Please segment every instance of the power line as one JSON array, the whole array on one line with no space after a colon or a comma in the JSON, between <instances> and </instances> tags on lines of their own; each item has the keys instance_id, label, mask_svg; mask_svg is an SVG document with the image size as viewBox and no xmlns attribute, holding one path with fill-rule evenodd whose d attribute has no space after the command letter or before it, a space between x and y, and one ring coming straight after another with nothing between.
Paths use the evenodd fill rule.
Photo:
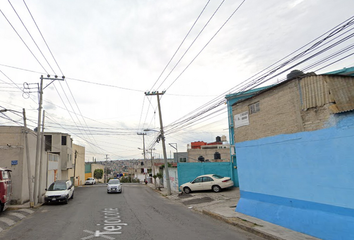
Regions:
<instances>
[{"instance_id":1,"label":"power line","mask_svg":"<svg viewBox=\"0 0 354 240\"><path fill-rule=\"evenodd\" d=\"M259 77L255 79L250 79L249 83L238 92L241 92L264 83L296 66L309 60L321 54L335 46L351 38L351 35L350 35L323 49L318 51L310 56L286 69L276 74L274 73L292 62L306 56L306 54L312 52L312 50L317 49L323 43L353 24L353 17L345 21L340 25L327 32L328 34L326 37L318 41L302 52L289 60L282 63L268 72ZM181 130L184 126L188 126L187 122L194 121L203 115L216 108L223 105L226 101L220 96L208 103L197 109L201 110L190 112L193 114L189 117L186 115L173 123L167 126L166 129L175 129L179 126L183 126L178 128ZM236 86L244 85L246 84L243 82ZM269 77L273 74L275 74L271 77Z\"/></svg>"},{"instance_id":2,"label":"power line","mask_svg":"<svg viewBox=\"0 0 354 240\"><path fill-rule=\"evenodd\" d=\"M48 75L48 72L40 62L28 46L19 34L11 23L1 9L0 10L0 11L6 20L15 32L29 51L36 60L37 62Z\"/></svg>"},{"instance_id":3,"label":"power line","mask_svg":"<svg viewBox=\"0 0 354 240\"><path fill-rule=\"evenodd\" d=\"M45 60L53 72L55 73L55 72L45 56L44 55L43 53L34 39L24 23L11 3L10 0L8 0L9 3L17 16L25 29L29 35L33 42L34 43L41 54L42 56Z\"/></svg>"},{"instance_id":4,"label":"power line","mask_svg":"<svg viewBox=\"0 0 354 240\"><path fill-rule=\"evenodd\" d=\"M50 53L56 64L62 75L64 75L62 71L57 62L57 61L48 45L45 39L36 22L32 14L25 1L26 0L23 0L24 3L30 15L38 30Z\"/></svg>"},{"instance_id":5,"label":"power line","mask_svg":"<svg viewBox=\"0 0 354 240\"><path fill-rule=\"evenodd\" d=\"M197 18L194 22L184 38L183 39L170 59L163 70L162 71L160 75L155 82L151 88L150 91L154 88L156 84L160 79L162 75L170 64L173 59L176 55L179 50L183 44L184 42L187 38L194 27L195 25L198 21L200 17L201 16L208 5L210 1L210 0L207 1L207 2L200 13L199 14ZM182 57L179 61L184 57L182 55ZM162 84L166 79L161 83ZM193 44L195 40L194 40L192 44ZM171 70L173 71L173 70L175 67ZM223 0L222 3L224 2ZM191 45L190 46L191 48Z\"/></svg>"},{"instance_id":6,"label":"power line","mask_svg":"<svg viewBox=\"0 0 354 240\"><path fill-rule=\"evenodd\" d=\"M243 4L246 0L243 0L241 3L233 12L222 25L210 39L203 47L198 53L192 60L184 69L177 77L166 89L166 92L180 77L189 67L201 53L209 44L221 30L227 23L232 17L239 9Z\"/></svg>"}]
</instances>

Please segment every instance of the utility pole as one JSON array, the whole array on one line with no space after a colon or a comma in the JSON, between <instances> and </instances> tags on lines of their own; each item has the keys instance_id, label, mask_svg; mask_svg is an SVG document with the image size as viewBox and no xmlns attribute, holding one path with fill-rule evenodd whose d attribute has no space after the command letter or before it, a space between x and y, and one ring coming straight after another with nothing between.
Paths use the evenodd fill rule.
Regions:
<instances>
[{"instance_id":1,"label":"utility pole","mask_svg":"<svg viewBox=\"0 0 354 240\"><path fill-rule=\"evenodd\" d=\"M106 172L105 170L106 174L105 172L104 182L107 183L108 181L108 154L106 154L106 159L105 157L106 161L105 168Z\"/></svg>"},{"instance_id":2,"label":"utility pole","mask_svg":"<svg viewBox=\"0 0 354 240\"><path fill-rule=\"evenodd\" d=\"M35 172L34 193L33 191L34 204L35 206L38 202L38 192L39 172L40 153L41 139L41 132L40 128L41 120L42 106L43 90L56 80L61 80L63 81L65 77L63 76L62 75L62 79L58 79L58 76L55 76L55 78L51 78L50 75L47 75L47 78L44 78L42 74L40 78L40 83L38 91L39 95L39 105L38 112L37 133L37 138L36 151ZM43 80L53 80L47 86L43 88Z\"/></svg>"},{"instance_id":3,"label":"utility pole","mask_svg":"<svg viewBox=\"0 0 354 240\"><path fill-rule=\"evenodd\" d=\"M142 135L143 137L143 150L144 164L144 169L146 166L146 159L145 146L145 142L144 135L145 137L146 133L137 133L137 135ZM145 175L145 182L146 180L146 173Z\"/></svg>"},{"instance_id":4,"label":"utility pole","mask_svg":"<svg viewBox=\"0 0 354 240\"><path fill-rule=\"evenodd\" d=\"M166 92L164 91L160 93L157 91L154 92L145 92L145 95L156 95L157 97L159 113L160 125L160 136L162 140L163 153L164 159L165 169L165 173L167 189L167 195L171 195L171 191L170 180L169 176L167 159L166 150L164 133L163 126L162 116L160 104L160 98L159 96L164 94Z\"/></svg>"},{"instance_id":5,"label":"utility pole","mask_svg":"<svg viewBox=\"0 0 354 240\"><path fill-rule=\"evenodd\" d=\"M43 157L44 145L44 126L45 114L45 110L43 110L42 128L41 135L41 143L40 156L39 173L39 188L38 195L39 203L42 203L41 191L42 185L42 175L43 171L42 169L43 165L42 161Z\"/></svg>"},{"instance_id":6,"label":"utility pole","mask_svg":"<svg viewBox=\"0 0 354 240\"><path fill-rule=\"evenodd\" d=\"M75 150L75 154L74 169L74 184L75 186L76 178L76 163L78 152L79 151Z\"/></svg>"},{"instance_id":7,"label":"utility pole","mask_svg":"<svg viewBox=\"0 0 354 240\"><path fill-rule=\"evenodd\" d=\"M153 152L152 151L156 149L151 148L150 151L151 149L151 163L152 173L154 177L155 175L155 169L153 163ZM154 178L154 180L155 190L157 188L156 185L156 178Z\"/></svg>"},{"instance_id":8,"label":"utility pole","mask_svg":"<svg viewBox=\"0 0 354 240\"><path fill-rule=\"evenodd\" d=\"M24 107L23 110L23 115L25 136L26 152L27 165L28 181L29 192L30 206L32 208L34 207L33 196L32 181L32 177L30 159L28 141L28 134L26 120L26 115Z\"/></svg>"}]
</instances>

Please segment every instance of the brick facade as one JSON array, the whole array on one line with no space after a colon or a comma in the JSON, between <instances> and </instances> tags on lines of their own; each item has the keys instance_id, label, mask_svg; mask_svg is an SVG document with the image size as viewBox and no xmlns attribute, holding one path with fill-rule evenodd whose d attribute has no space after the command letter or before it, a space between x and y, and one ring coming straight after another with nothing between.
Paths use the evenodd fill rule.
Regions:
<instances>
[{"instance_id":1,"label":"brick facade","mask_svg":"<svg viewBox=\"0 0 354 240\"><path fill-rule=\"evenodd\" d=\"M305 87L310 85L309 80L313 81L314 76L290 80L277 85L262 92L248 99L238 102L232 106L232 111L233 115L248 112L249 121L249 125L239 127L234 129L234 139L235 143L257 139L282 134L288 134L306 131L312 131L322 129L332 113L330 109L331 103L325 103L321 106L310 107L306 109L302 109L304 101L310 102L310 97L304 100L303 93L305 88L302 85L300 88L300 82L307 84ZM251 114L249 110L249 105L259 102L259 111ZM321 76L315 76L316 84L324 82L325 77ZM329 93L323 92L323 95Z\"/></svg>"},{"instance_id":2,"label":"brick facade","mask_svg":"<svg viewBox=\"0 0 354 240\"><path fill-rule=\"evenodd\" d=\"M221 148L222 145L221 144L220 148L208 149L188 149L188 162L198 162L198 157L200 156L202 156L206 159L204 160L208 160L211 162L229 162L230 160L230 148L228 144L227 147L223 148ZM221 159L219 159L215 160L214 157L215 152L216 152L220 153L221 157Z\"/></svg>"}]
</instances>

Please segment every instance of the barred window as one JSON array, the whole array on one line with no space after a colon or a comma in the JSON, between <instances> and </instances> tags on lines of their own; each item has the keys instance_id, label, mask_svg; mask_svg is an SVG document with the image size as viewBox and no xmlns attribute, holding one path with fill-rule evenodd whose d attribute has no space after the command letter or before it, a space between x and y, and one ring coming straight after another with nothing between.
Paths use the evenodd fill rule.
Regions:
<instances>
[{"instance_id":1,"label":"barred window","mask_svg":"<svg viewBox=\"0 0 354 240\"><path fill-rule=\"evenodd\" d=\"M255 102L257 103L254 103L250 105L249 106L249 114L252 114L260 111L260 107L259 102Z\"/></svg>"}]
</instances>

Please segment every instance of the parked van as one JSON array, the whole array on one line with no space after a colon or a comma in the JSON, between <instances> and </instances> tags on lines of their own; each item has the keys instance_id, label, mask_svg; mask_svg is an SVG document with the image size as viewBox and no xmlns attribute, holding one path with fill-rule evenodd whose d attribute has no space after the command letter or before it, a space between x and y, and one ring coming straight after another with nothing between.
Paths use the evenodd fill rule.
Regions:
<instances>
[{"instance_id":1,"label":"parked van","mask_svg":"<svg viewBox=\"0 0 354 240\"><path fill-rule=\"evenodd\" d=\"M10 203L12 194L12 187L11 174L11 170L5 168L1 168L0 166L0 213L5 210Z\"/></svg>"}]
</instances>

